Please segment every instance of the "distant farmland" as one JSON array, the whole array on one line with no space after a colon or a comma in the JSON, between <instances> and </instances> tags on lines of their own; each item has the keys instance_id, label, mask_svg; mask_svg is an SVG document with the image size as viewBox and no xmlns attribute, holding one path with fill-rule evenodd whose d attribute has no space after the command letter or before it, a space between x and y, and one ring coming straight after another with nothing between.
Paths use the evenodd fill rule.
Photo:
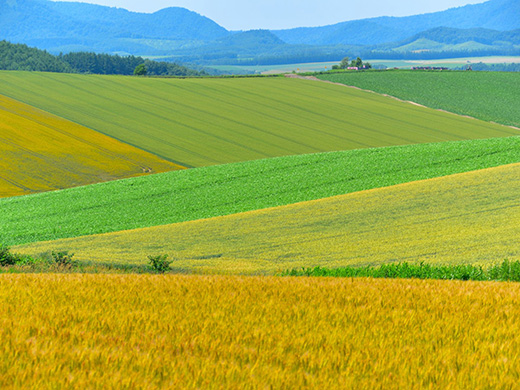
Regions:
<instances>
[{"instance_id":1,"label":"distant farmland","mask_svg":"<svg viewBox=\"0 0 520 390\"><path fill-rule=\"evenodd\" d=\"M489 121L520 127L520 72L447 72L401 71L365 72L349 72L338 74L326 74L318 76L320 79L349 85L419 103L434 108L440 109Z\"/></svg>"},{"instance_id":2,"label":"distant farmland","mask_svg":"<svg viewBox=\"0 0 520 390\"><path fill-rule=\"evenodd\" d=\"M413 181L506 164L520 162L520 137L402 146L277 158L172 172L82 187L68 190L25 197L0 200L0 235L6 244L11 245L152 226L206 218L283 205Z\"/></svg>"},{"instance_id":3,"label":"distant farmland","mask_svg":"<svg viewBox=\"0 0 520 390\"><path fill-rule=\"evenodd\" d=\"M277 78L197 79L169 79L16 72L0 72L0 94L6 95L108 135L182 165L196 167L287 155L408 144L509 136L518 134L516 130L484 122L463 118L397 101L373 94L323 83Z\"/></svg>"},{"instance_id":4,"label":"distant farmland","mask_svg":"<svg viewBox=\"0 0 520 390\"><path fill-rule=\"evenodd\" d=\"M0 95L0 197L6 197L79 186L105 181L174 170L182 167L84 127Z\"/></svg>"}]
</instances>

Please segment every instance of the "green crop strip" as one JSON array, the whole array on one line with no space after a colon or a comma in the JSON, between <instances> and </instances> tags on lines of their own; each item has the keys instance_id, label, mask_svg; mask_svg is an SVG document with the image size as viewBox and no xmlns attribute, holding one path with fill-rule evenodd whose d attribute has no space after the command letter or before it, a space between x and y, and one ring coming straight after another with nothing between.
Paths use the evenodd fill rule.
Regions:
<instances>
[{"instance_id":1,"label":"green crop strip","mask_svg":"<svg viewBox=\"0 0 520 390\"><path fill-rule=\"evenodd\" d=\"M369 149L277 158L173 172L123 180L60 191L12 198L0 199L0 243L11 245L161 225L225 215L317 199L369 189L507 164L520 162L520 137L503 138Z\"/></svg>"},{"instance_id":2,"label":"green crop strip","mask_svg":"<svg viewBox=\"0 0 520 390\"><path fill-rule=\"evenodd\" d=\"M425 105L432 108L441 109L487 121L493 121L507 125L520 127L520 73L510 72L467 72L459 71L441 72L419 71L386 71L378 72L349 72L334 74L323 74L318 76L320 79L357 87L393 96Z\"/></svg>"},{"instance_id":3,"label":"green crop strip","mask_svg":"<svg viewBox=\"0 0 520 390\"><path fill-rule=\"evenodd\" d=\"M501 137L519 134L515 130L494 124L478 121L404 103L374 94L324 83L285 78L187 79L172 79L20 72L0 72L0 93L90 128L184 166L197 167L291 155L396 145Z\"/></svg>"},{"instance_id":4,"label":"green crop strip","mask_svg":"<svg viewBox=\"0 0 520 390\"><path fill-rule=\"evenodd\" d=\"M359 277L382 278L405 278L428 279L451 280L497 281L513 281L520 282L520 261L511 262L505 259L502 263L486 268L480 266L468 265L434 265L422 263L418 264L401 263L395 264L386 264L376 267L371 266L363 267L356 267L326 268L320 267L296 269L288 270L283 272L282 276L336 277Z\"/></svg>"}]
</instances>

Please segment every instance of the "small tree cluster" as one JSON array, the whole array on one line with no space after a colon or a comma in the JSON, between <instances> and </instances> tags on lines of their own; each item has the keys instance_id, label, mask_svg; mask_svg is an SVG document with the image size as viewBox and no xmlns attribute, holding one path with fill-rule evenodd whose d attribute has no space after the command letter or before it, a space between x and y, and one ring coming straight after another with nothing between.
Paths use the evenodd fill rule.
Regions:
<instances>
[{"instance_id":1,"label":"small tree cluster","mask_svg":"<svg viewBox=\"0 0 520 390\"><path fill-rule=\"evenodd\" d=\"M334 70L344 69L348 69L350 67L361 69L371 69L372 67L370 63L366 62L364 63L360 57L358 57L354 60L350 61L349 57L344 57L346 58L343 58L339 65L335 65L331 68Z\"/></svg>"}]
</instances>

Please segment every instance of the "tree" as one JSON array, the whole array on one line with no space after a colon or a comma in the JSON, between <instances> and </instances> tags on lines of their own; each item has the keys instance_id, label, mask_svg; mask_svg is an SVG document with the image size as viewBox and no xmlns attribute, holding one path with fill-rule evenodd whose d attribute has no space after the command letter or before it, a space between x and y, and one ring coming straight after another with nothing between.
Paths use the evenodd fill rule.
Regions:
<instances>
[{"instance_id":1,"label":"tree","mask_svg":"<svg viewBox=\"0 0 520 390\"><path fill-rule=\"evenodd\" d=\"M147 69L144 63L139 65L138 64L134 70L134 75L139 76L143 76L147 74Z\"/></svg>"},{"instance_id":2,"label":"tree","mask_svg":"<svg viewBox=\"0 0 520 390\"><path fill-rule=\"evenodd\" d=\"M356 60L352 60L351 65L349 66L353 67L362 68L363 66L363 62L361 58L359 57L357 57Z\"/></svg>"},{"instance_id":3,"label":"tree","mask_svg":"<svg viewBox=\"0 0 520 390\"><path fill-rule=\"evenodd\" d=\"M350 61L349 57L344 57L346 58L343 58L339 65L339 68L342 69L347 69L349 66L349 59Z\"/></svg>"}]
</instances>

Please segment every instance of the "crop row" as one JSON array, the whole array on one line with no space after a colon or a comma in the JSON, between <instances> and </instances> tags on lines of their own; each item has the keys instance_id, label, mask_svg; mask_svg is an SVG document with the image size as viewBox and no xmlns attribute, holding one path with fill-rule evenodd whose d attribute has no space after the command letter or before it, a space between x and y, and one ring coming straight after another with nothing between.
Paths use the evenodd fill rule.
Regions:
<instances>
[{"instance_id":1,"label":"crop row","mask_svg":"<svg viewBox=\"0 0 520 390\"><path fill-rule=\"evenodd\" d=\"M0 197L13 196L90 184L98 182L141 175L152 172L163 172L181 168L156 156L125 144L77 124L52 115L0 95Z\"/></svg>"},{"instance_id":2,"label":"crop row","mask_svg":"<svg viewBox=\"0 0 520 390\"><path fill-rule=\"evenodd\" d=\"M515 130L485 122L477 121L403 103L373 94L328 84L303 80L278 78L198 79L155 79L114 76L95 76L17 72L0 72L0 93L80 124L185 166L196 167L280 156L384 146L508 136L516 134Z\"/></svg>"}]
</instances>

